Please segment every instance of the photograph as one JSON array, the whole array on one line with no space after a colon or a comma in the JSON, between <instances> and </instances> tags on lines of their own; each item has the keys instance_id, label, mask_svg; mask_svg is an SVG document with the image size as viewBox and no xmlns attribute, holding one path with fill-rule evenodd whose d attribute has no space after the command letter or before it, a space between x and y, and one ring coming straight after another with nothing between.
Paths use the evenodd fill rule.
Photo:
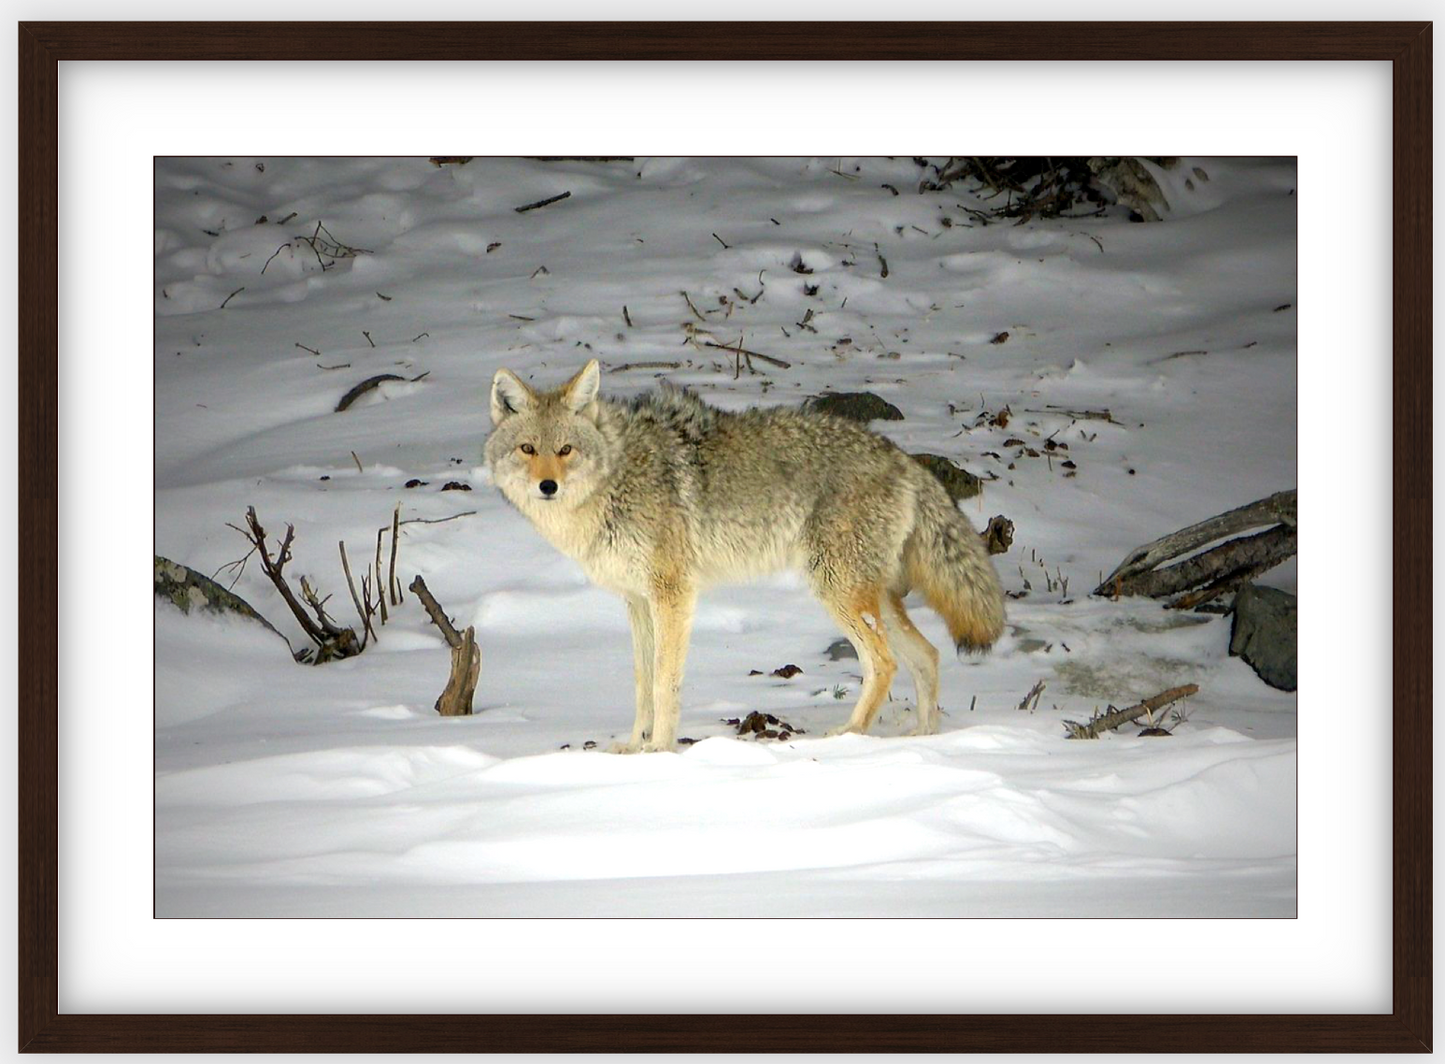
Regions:
<instances>
[{"instance_id":1,"label":"photograph","mask_svg":"<svg viewBox=\"0 0 1445 1064\"><path fill-rule=\"evenodd\" d=\"M1296 918L1297 906L1298 165L1294 155L154 157L154 914L155 918Z\"/></svg>"}]
</instances>

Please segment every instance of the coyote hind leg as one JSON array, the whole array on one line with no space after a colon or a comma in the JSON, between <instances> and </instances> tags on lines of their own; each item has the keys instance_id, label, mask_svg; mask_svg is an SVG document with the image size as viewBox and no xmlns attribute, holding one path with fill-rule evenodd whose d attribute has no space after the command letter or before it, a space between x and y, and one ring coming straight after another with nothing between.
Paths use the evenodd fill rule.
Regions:
<instances>
[{"instance_id":1,"label":"coyote hind leg","mask_svg":"<svg viewBox=\"0 0 1445 1064\"><path fill-rule=\"evenodd\" d=\"M818 587L818 597L833 616L857 651L863 671L863 686L858 700L847 723L830 734L866 733L873 722L898 668L883 628L882 595L877 588L859 589L846 593L835 593L825 587Z\"/></svg>"},{"instance_id":2,"label":"coyote hind leg","mask_svg":"<svg viewBox=\"0 0 1445 1064\"><path fill-rule=\"evenodd\" d=\"M902 597L889 591L883 598L884 619L888 633L909 671L915 687L917 707L917 725L914 734L925 735L937 731L938 651L918 630L906 613Z\"/></svg>"}]
</instances>

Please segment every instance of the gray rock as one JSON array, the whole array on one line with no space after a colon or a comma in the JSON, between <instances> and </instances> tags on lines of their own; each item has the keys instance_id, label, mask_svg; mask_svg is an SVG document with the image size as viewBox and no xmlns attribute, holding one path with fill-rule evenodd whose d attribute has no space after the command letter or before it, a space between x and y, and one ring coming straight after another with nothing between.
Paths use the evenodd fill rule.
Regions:
<instances>
[{"instance_id":1,"label":"gray rock","mask_svg":"<svg viewBox=\"0 0 1445 1064\"><path fill-rule=\"evenodd\" d=\"M809 409L866 423L872 420L904 420L904 415L898 408L875 394L867 392L828 393L809 399L804 406Z\"/></svg>"},{"instance_id":2,"label":"gray rock","mask_svg":"<svg viewBox=\"0 0 1445 1064\"><path fill-rule=\"evenodd\" d=\"M911 455L915 461L927 468L943 485L955 502L977 496L982 491L982 482L980 478L968 472L944 456L934 454L923 453Z\"/></svg>"},{"instance_id":3,"label":"gray rock","mask_svg":"<svg viewBox=\"0 0 1445 1064\"><path fill-rule=\"evenodd\" d=\"M1297 596L1273 588L1247 584L1236 593L1229 654L1240 657L1251 666L1264 682L1273 687L1288 691L1296 691L1297 637Z\"/></svg>"},{"instance_id":4,"label":"gray rock","mask_svg":"<svg viewBox=\"0 0 1445 1064\"><path fill-rule=\"evenodd\" d=\"M239 615L259 623L283 639L289 647L289 641L244 600L204 575L159 555L154 555L154 592L188 615L194 610L220 614L227 613Z\"/></svg>"},{"instance_id":5,"label":"gray rock","mask_svg":"<svg viewBox=\"0 0 1445 1064\"><path fill-rule=\"evenodd\" d=\"M858 656L856 650L847 638L839 638L829 645L825 652L831 660L835 661L849 659L857 660Z\"/></svg>"}]
</instances>

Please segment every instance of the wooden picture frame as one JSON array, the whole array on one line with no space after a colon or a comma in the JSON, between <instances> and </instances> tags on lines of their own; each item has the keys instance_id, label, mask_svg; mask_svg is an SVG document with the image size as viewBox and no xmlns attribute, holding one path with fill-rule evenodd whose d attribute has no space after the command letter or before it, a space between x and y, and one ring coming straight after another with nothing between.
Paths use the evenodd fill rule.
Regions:
<instances>
[{"instance_id":1,"label":"wooden picture frame","mask_svg":"<svg viewBox=\"0 0 1445 1064\"><path fill-rule=\"evenodd\" d=\"M19 698L19 1045L22 1051L80 1052L674 1051L947 1051L1428 1051L1432 1043L1431 457L1432 245L1431 25L1427 23L429 23L20 23L19 28L19 535L26 554L20 567ZM1392 1012L1379 1015L455 1015L77 1015L58 1012L58 603L57 427L58 423L58 62L64 60L310 60L321 53L331 60L647 59L852 60L1370 60L1391 62L1393 71L1393 449L1411 460L1394 463Z\"/></svg>"}]
</instances>

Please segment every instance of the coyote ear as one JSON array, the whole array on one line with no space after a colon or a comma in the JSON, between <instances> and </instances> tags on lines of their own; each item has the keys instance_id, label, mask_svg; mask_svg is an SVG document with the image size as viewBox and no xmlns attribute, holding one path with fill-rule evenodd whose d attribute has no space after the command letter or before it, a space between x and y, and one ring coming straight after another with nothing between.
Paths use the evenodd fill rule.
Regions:
<instances>
[{"instance_id":1,"label":"coyote ear","mask_svg":"<svg viewBox=\"0 0 1445 1064\"><path fill-rule=\"evenodd\" d=\"M499 369L494 377L491 394L491 414L494 424L499 424L513 414L525 410L534 400L534 392L512 372L506 369Z\"/></svg>"},{"instance_id":2,"label":"coyote ear","mask_svg":"<svg viewBox=\"0 0 1445 1064\"><path fill-rule=\"evenodd\" d=\"M579 413L597 398L600 385L600 372L598 360L592 359L564 388L564 400L569 409Z\"/></svg>"}]
</instances>

